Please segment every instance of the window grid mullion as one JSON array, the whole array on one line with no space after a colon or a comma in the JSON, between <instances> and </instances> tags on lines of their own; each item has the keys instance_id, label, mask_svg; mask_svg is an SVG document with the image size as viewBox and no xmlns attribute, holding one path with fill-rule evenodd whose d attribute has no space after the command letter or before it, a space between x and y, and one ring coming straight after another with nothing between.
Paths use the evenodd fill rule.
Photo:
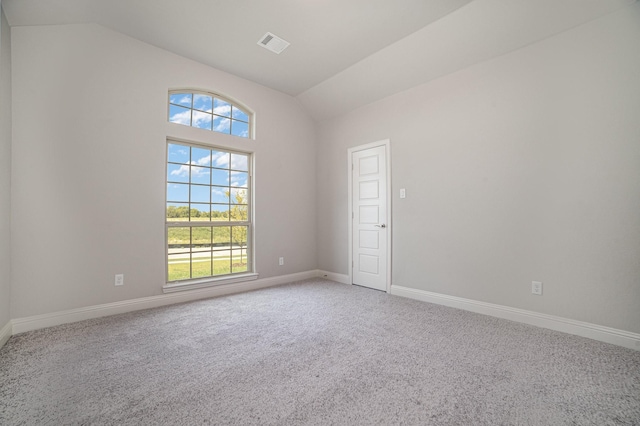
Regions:
<instances>
[{"instance_id":1,"label":"window grid mullion","mask_svg":"<svg viewBox=\"0 0 640 426\"><path fill-rule=\"evenodd\" d=\"M212 150L209 150L209 166L208 164L209 176L209 221L211 222L213 218L212 190L213 186L213 167ZM211 237L211 241L213 238L213 230L212 228ZM213 97L212 99L212 113L213 111ZM213 275L213 263L211 269ZM213 125L213 118L212 120L212 127ZM213 262L213 256L211 261Z\"/></svg>"},{"instance_id":2,"label":"window grid mullion","mask_svg":"<svg viewBox=\"0 0 640 426\"><path fill-rule=\"evenodd\" d=\"M193 228L190 228L190 232L189 257L189 267L190 273L189 277L193 279Z\"/></svg>"},{"instance_id":3,"label":"window grid mullion","mask_svg":"<svg viewBox=\"0 0 640 426\"><path fill-rule=\"evenodd\" d=\"M250 186L251 186L251 170L250 163L245 163L248 167L243 170L232 169L231 154L236 152L217 149L207 152L210 157L207 165L200 166L209 172L209 182L194 182L194 163L198 162L193 149L199 146L176 143L189 149L189 154L185 162L171 162L167 160L167 164L182 165L188 165L187 192L187 202L167 200L167 203L185 204L189 207L186 216L187 221L165 219L167 239L169 236L169 229L182 228L188 228L188 246L170 254L177 255L183 254L189 262L188 268L182 269L189 279L230 275L241 272L251 272L249 265L251 261L249 245L252 235ZM227 207L228 216L226 221L213 221L211 214L213 207L212 187L216 186L229 193L225 203L216 203ZM201 214L194 218L192 210L201 210L194 206L195 186L207 188L208 194L200 204L207 203L209 212L208 219L201 221ZM226 168L216 168L211 158L213 151L219 151L229 156ZM224 170L227 177L227 181L225 186L214 185L213 169ZM234 170L239 172L246 173L246 186L232 186L232 174ZM223 245L219 247L214 246L215 242L215 229L227 226L226 237L220 240ZM228 265L217 274L215 270L215 255L217 251L222 257L217 258ZM209 228L207 239L196 240L196 235L201 235L195 228ZM241 191L246 199L245 203L235 205L237 192ZM202 243L210 245L207 249L194 252L196 245ZM210 270L202 270L201 262L196 265L197 260L209 263ZM238 217L238 212L233 212L232 208L246 210L246 218L243 210ZM239 264L234 266L234 255L239 255ZM182 184L186 182L174 182L167 176L167 183ZM249 154L237 152L236 154L248 156L246 160L250 159ZM208 253L209 260L202 259L204 253ZM186 279L178 277L168 281L178 281ZM238 241L238 251L234 245L234 238ZM180 232L178 232L176 241L180 244ZM168 263L167 269L168 279L171 273ZM179 264L180 256L174 258ZM167 256L170 248L167 244ZM240 229L245 228L246 233Z\"/></svg>"},{"instance_id":4,"label":"window grid mullion","mask_svg":"<svg viewBox=\"0 0 640 426\"><path fill-rule=\"evenodd\" d=\"M208 130L240 137L247 138L252 138L252 128L251 124L253 120L252 114L248 113L245 109L238 106L233 102L223 97L220 97L212 93L195 91L170 91L168 105L188 109L190 120L188 124L191 127L199 127L194 125L194 111L205 113L211 116L211 126ZM201 95L210 96L212 100L212 108L210 113L199 109L195 108L195 99L196 95ZM229 116L215 114L215 104L216 100L226 103L230 106ZM230 120L228 132L220 131L215 130L214 121L216 117ZM171 101L171 96L181 94L190 95L190 102L189 107ZM241 134L234 135L233 130L238 123L244 123L247 127L246 131ZM234 117L234 110L238 110L246 117L246 121L242 119ZM174 119L170 114L168 121L184 125L187 123L181 122L179 118Z\"/></svg>"},{"instance_id":5,"label":"window grid mullion","mask_svg":"<svg viewBox=\"0 0 640 426\"><path fill-rule=\"evenodd\" d=\"M248 221L230 221L226 222L220 221L215 222L203 221L185 222L187 221L166 221L166 225L170 228L175 227L188 227L192 228L201 227L217 227L240 226L250 226L252 222Z\"/></svg>"},{"instance_id":6,"label":"window grid mullion","mask_svg":"<svg viewBox=\"0 0 640 426\"><path fill-rule=\"evenodd\" d=\"M233 254L232 245L233 239L232 228L233 227L229 226L229 242L230 240L229 249L229 269L230 273L233 273Z\"/></svg>"}]
</instances>

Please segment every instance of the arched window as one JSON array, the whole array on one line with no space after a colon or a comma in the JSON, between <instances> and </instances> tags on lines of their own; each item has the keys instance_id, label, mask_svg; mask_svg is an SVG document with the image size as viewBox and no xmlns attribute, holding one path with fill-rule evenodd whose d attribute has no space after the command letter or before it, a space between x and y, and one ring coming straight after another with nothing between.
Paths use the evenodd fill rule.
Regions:
<instances>
[{"instance_id":1,"label":"arched window","mask_svg":"<svg viewBox=\"0 0 640 426\"><path fill-rule=\"evenodd\" d=\"M164 293L256 279L253 237L254 231L252 201L253 197L253 153L221 146L215 146L209 141L190 141L167 138L166 177L166 283L163 287ZM174 123L251 139L253 130L253 115L249 109L228 99L209 92L189 90L169 91L168 108L168 121Z\"/></svg>"},{"instance_id":2,"label":"arched window","mask_svg":"<svg viewBox=\"0 0 640 426\"><path fill-rule=\"evenodd\" d=\"M168 118L169 122L175 123L251 139L252 115L247 108L221 96L213 93L189 90L176 90L169 92L169 99Z\"/></svg>"}]
</instances>

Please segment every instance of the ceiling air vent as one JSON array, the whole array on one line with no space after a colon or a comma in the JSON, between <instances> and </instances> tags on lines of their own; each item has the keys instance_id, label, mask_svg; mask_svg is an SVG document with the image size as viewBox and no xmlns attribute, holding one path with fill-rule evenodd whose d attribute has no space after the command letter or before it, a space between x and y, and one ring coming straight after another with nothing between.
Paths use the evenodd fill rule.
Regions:
<instances>
[{"instance_id":1,"label":"ceiling air vent","mask_svg":"<svg viewBox=\"0 0 640 426\"><path fill-rule=\"evenodd\" d=\"M277 54L281 53L284 50L290 45L290 43L271 33L267 32L258 42L257 44Z\"/></svg>"}]
</instances>

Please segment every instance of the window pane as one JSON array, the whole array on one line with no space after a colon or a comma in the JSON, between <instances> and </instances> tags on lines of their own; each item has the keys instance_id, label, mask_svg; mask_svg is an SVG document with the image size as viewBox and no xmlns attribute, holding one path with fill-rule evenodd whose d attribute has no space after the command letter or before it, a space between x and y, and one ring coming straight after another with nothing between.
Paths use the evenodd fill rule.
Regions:
<instances>
[{"instance_id":1,"label":"window pane","mask_svg":"<svg viewBox=\"0 0 640 426\"><path fill-rule=\"evenodd\" d=\"M230 102L217 98L213 94L197 93L186 93L171 93L169 96L169 121L175 123L218 132L245 138L249 138L251 129L250 127L251 115L246 111L234 105Z\"/></svg>"},{"instance_id":2,"label":"window pane","mask_svg":"<svg viewBox=\"0 0 640 426\"><path fill-rule=\"evenodd\" d=\"M191 202L200 203L210 203L210 197L209 186L201 185L191 185Z\"/></svg>"},{"instance_id":3,"label":"window pane","mask_svg":"<svg viewBox=\"0 0 640 426\"><path fill-rule=\"evenodd\" d=\"M243 122L248 122L249 120L248 115L242 110L234 106L232 108L232 118L238 120L245 121Z\"/></svg>"},{"instance_id":4,"label":"window pane","mask_svg":"<svg viewBox=\"0 0 640 426\"><path fill-rule=\"evenodd\" d=\"M247 193L246 189L232 188L230 189L231 197L231 201L230 199L231 204L247 204Z\"/></svg>"},{"instance_id":5,"label":"window pane","mask_svg":"<svg viewBox=\"0 0 640 426\"><path fill-rule=\"evenodd\" d=\"M214 185L227 186L229 185L229 171L227 170L216 169L212 169L211 183Z\"/></svg>"},{"instance_id":6,"label":"window pane","mask_svg":"<svg viewBox=\"0 0 640 426\"><path fill-rule=\"evenodd\" d=\"M248 123L243 122L234 120L232 120L232 130L231 134L233 135L242 137L247 138L249 137L249 128Z\"/></svg>"},{"instance_id":7,"label":"window pane","mask_svg":"<svg viewBox=\"0 0 640 426\"><path fill-rule=\"evenodd\" d=\"M205 253L192 253L192 278L208 277L212 275L212 255L210 251Z\"/></svg>"},{"instance_id":8,"label":"window pane","mask_svg":"<svg viewBox=\"0 0 640 426\"><path fill-rule=\"evenodd\" d=\"M212 167L227 169L229 169L230 153L217 151L213 150L211 155Z\"/></svg>"},{"instance_id":9,"label":"window pane","mask_svg":"<svg viewBox=\"0 0 640 426\"><path fill-rule=\"evenodd\" d=\"M234 226L232 229L232 273L241 272L247 272L247 256L246 258L247 237L248 227L244 226Z\"/></svg>"},{"instance_id":10,"label":"window pane","mask_svg":"<svg viewBox=\"0 0 640 426\"><path fill-rule=\"evenodd\" d=\"M175 221L188 220L189 214L189 207L188 203L167 203L166 217L168 220Z\"/></svg>"},{"instance_id":11,"label":"window pane","mask_svg":"<svg viewBox=\"0 0 640 426\"><path fill-rule=\"evenodd\" d=\"M191 183L196 183L210 185L210 169L205 167L191 166Z\"/></svg>"},{"instance_id":12,"label":"window pane","mask_svg":"<svg viewBox=\"0 0 640 426\"><path fill-rule=\"evenodd\" d=\"M211 216L211 220L216 221L229 221L229 206L227 205L213 204L212 207Z\"/></svg>"},{"instance_id":13,"label":"window pane","mask_svg":"<svg viewBox=\"0 0 640 426\"><path fill-rule=\"evenodd\" d=\"M247 234L248 226L233 226L232 229L232 240L234 249L246 247L247 243Z\"/></svg>"},{"instance_id":14,"label":"window pane","mask_svg":"<svg viewBox=\"0 0 640 426\"><path fill-rule=\"evenodd\" d=\"M199 94L194 94L193 101L193 108L202 111L210 113L212 112L212 97L207 95Z\"/></svg>"},{"instance_id":15,"label":"window pane","mask_svg":"<svg viewBox=\"0 0 640 426\"><path fill-rule=\"evenodd\" d=\"M231 120L227 118L215 117L214 120L213 130L217 132L223 133L230 134L230 122Z\"/></svg>"},{"instance_id":16,"label":"window pane","mask_svg":"<svg viewBox=\"0 0 640 426\"><path fill-rule=\"evenodd\" d=\"M189 163L189 147L177 144L168 144L168 162L187 164Z\"/></svg>"},{"instance_id":17,"label":"window pane","mask_svg":"<svg viewBox=\"0 0 640 426\"><path fill-rule=\"evenodd\" d=\"M185 165L177 164L167 164L167 179L168 181L188 183L189 179L189 166Z\"/></svg>"},{"instance_id":18,"label":"window pane","mask_svg":"<svg viewBox=\"0 0 640 426\"><path fill-rule=\"evenodd\" d=\"M191 149L191 155L192 163L199 166L210 167L211 163L211 151L208 149L193 147Z\"/></svg>"},{"instance_id":19,"label":"window pane","mask_svg":"<svg viewBox=\"0 0 640 426\"><path fill-rule=\"evenodd\" d=\"M198 128L204 129L211 130L212 120L212 116L213 115L195 110L193 112L192 119L193 121L192 126Z\"/></svg>"},{"instance_id":20,"label":"window pane","mask_svg":"<svg viewBox=\"0 0 640 426\"><path fill-rule=\"evenodd\" d=\"M174 281L188 279L190 278L190 256L187 252L187 254L168 254L168 281Z\"/></svg>"},{"instance_id":21,"label":"window pane","mask_svg":"<svg viewBox=\"0 0 640 426\"><path fill-rule=\"evenodd\" d=\"M185 184L180 184L169 183L167 186L167 201L178 202L189 202L189 185Z\"/></svg>"},{"instance_id":22,"label":"window pane","mask_svg":"<svg viewBox=\"0 0 640 426\"><path fill-rule=\"evenodd\" d=\"M244 172L232 171L231 174L231 179L230 186L241 187L247 188L248 184L248 173Z\"/></svg>"},{"instance_id":23,"label":"window pane","mask_svg":"<svg viewBox=\"0 0 640 426\"><path fill-rule=\"evenodd\" d=\"M191 106L192 94L190 93L176 93L170 95L170 103L173 104L179 105L190 108Z\"/></svg>"},{"instance_id":24,"label":"window pane","mask_svg":"<svg viewBox=\"0 0 640 426\"><path fill-rule=\"evenodd\" d=\"M246 250L242 249L240 250L232 250L232 273L245 272L247 271L247 261Z\"/></svg>"},{"instance_id":25,"label":"window pane","mask_svg":"<svg viewBox=\"0 0 640 426\"><path fill-rule=\"evenodd\" d=\"M232 227L226 226L220 227L213 227L213 243L214 247L219 249L222 247L227 248L230 244L231 238L230 232Z\"/></svg>"},{"instance_id":26,"label":"window pane","mask_svg":"<svg viewBox=\"0 0 640 426\"><path fill-rule=\"evenodd\" d=\"M216 98L215 100L214 98L214 114L225 117L231 117L231 104L222 100Z\"/></svg>"},{"instance_id":27,"label":"window pane","mask_svg":"<svg viewBox=\"0 0 640 426\"><path fill-rule=\"evenodd\" d=\"M166 205L167 235L167 264L168 278L169 282L252 271L248 262L248 236L249 226L243 225L249 222L249 182L250 154L234 153L186 145L179 143L167 143L167 201ZM175 227L170 225L182 222L192 225ZM229 221L244 223L239 226L229 226Z\"/></svg>"},{"instance_id":28,"label":"window pane","mask_svg":"<svg viewBox=\"0 0 640 426\"><path fill-rule=\"evenodd\" d=\"M191 204L190 217L192 221L200 221L204 220L209 221L210 219L210 204ZM199 228L193 228L196 229L201 229Z\"/></svg>"},{"instance_id":29,"label":"window pane","mask_svg":"<svg viewBox=\"0 0 640 426\"><path fill-rule=\"evenodd\" d=\"M247 221L248 219L248 206L244 205L233 205L230 209L230 220L235 221Z\"/></svg>"},{"instance_id":30,"label":"window pane","mask_svg":"<svg viewBox=\"0 0 640 426\"><path fill-rule=\"evenodd\" d=\"M174 105L170 105L169 110L169 121L171 122L189 126L191 123L191 109L178 106Z\"/></svg>"},{"instance_id":31,"label":"window pane","mask_svg":"<svg viewBox=\"0 0 640 426\"><path fill-rule=\"evenodd\" d=\"M227 203L229 202L228 187L217 187L215 186L211 188L211 202L214 203Z\"/></svg>"},{"instance_id":32,"label":"window pane","mask_svg":"<svg viewBox=\"0 0 640 426\"><path fill-rule=\"evenodd\" d=\"M201 251L211 251L212 235L212 227L192 227L192 244L191 249L192 252Z\"/></svg>"},{"instance_id":33,"label":"window pane","mask_svg":"<svg viewBox=\"0 0 640 426\"><path fill-rule=\"evenodd\" d=\"M248 171L248 155L244 154L240 154L232 153L231 156L231 169L241 171Z\"/></svg>"},{"instance_id":34,"label":"window pane","mask_svg":"<svg viewBox=\"0 0 640 426\"><path fill-rule=\"evenodd\" d=\"M213 252L213 263L214 275L230 274L231 272L230 256L228 251L223 252Z\"/></svg>"},{"instance_id":35,"label":"window pane","mask_svg":"<svg viewBox=\"0 0 640 426\"><path fill-rule=\"evenodd\" d=\"M169 227L167 233L168 246L169 250L169 254L184 252L188 252L190 244L190 227Z\"/></svg>"}]
</instances>

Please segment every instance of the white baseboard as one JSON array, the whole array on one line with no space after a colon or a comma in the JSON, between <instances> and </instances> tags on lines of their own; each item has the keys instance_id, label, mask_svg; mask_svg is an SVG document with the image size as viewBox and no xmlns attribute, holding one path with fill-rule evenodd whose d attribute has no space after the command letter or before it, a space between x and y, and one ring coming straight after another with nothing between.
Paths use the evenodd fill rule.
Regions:
<instances>
[{"instance_id":1,"label":"white baseboard","mask_svg":"<svg viewBox=\"0 0 640 426\"><path fill-rule=\"evenodd\" d=\"M339 274L337 273L320 270L318 270L318 277L322 277L334 281L345 284L350 284L349 281L349 276L344 274Z\"/></svg>"},{"instance_id":2,"label":"white baseboard","mask_svg":"<svg viewBox=\"0 0 640 426\"><path fill-rule=\"evenodd\" d=\"M400 286L391 285L391 294L474 312L563 332L625 347L636 350L640 350L640 334L598 325L535 312L472 300Z\"/></svg>"},{"instance_id":3,"label":"white baseboard","mask_svg":"<svg viewBox=\"0 0 640 426\"><path fill-rule=\"evenodd\" d=\"M7 323L0 331L0 349L13 334L89 319L207 298L254 290L306 279L321 277L341 283L348 284L349 276L320 270L313 270L292 274L177 293L172 293L93 306L15 319ZM584 322L493 304L405 287L392 285L391 294L515 321L602 341L640 351L640 334Z\"/></svg>"},{"instance_id":4,"label":"white baseboard","mask_svg":"<svg viewBox=\"0 0 640 426\"><path fill-rule=\"evenodd\" d=\"M10 321L1 329L0 330L0 348L2 348L6 343L12 335L13 333L12 321Z\"/></svg>"},{"instance_id":5,"label":"white baseboard","mask_svg":"<svg viewBox=\"0 0 640 426\"><path fill-rule=\"evenodd\" d=\"M11 321L13 334L74 322L106 316L190 301L249 291L306 279L318 277L318 270L312 270L299 273L261 279L238 283L234 283L188 291L171 293L80 308L40 315L14 319Z\"/></svg>"}]
</instances>

